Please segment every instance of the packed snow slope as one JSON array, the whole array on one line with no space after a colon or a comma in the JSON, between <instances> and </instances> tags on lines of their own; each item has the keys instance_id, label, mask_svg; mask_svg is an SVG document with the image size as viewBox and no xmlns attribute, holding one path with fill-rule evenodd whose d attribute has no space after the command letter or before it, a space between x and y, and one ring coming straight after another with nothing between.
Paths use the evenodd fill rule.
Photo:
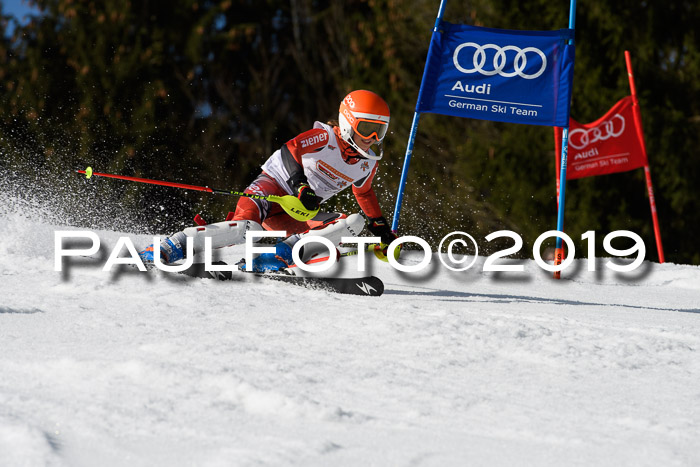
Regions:
<instances>
[{"instance_id":1,"label":"packed snow slope","mask_svg":"<svg viewBox=\"0 0 700 467\"><path fill-rule=\"evenodd\" d=\"M426 272L405 274L374 260L369 269L386 283L383 297L345 296L251 277L225 282L125 269L103 273L101 261L67 259L62 272L54 271L54 232L71 228L5 208L0 221L0 466L205 466L292 465L317 466L610 465L700 465L700 267L646 262L635 273L617 274L600 265L591 273L580 260L557 281L531 261L524 261L525 273L484 273L482 257L466 272L451 272L434 258ZM97 231L107 254L124 232ZM236 246L224 254L235 262L244 253ZM402 258L408 265L421 259L421 254L407 252ZM144 246L150 238L131 235L136 246Z\"/></svg>"}]
</instances>

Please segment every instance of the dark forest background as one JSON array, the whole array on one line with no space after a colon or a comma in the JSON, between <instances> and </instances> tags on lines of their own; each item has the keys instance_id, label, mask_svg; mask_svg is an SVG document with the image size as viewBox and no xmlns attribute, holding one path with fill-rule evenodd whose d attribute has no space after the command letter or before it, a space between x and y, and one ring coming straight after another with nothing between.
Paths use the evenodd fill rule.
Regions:
<instances>
[{"instance_id":1,"label":"dark forest background","mask_svg":"<svg viewBox=\"0 0 700 467\"><path fill-rule=\"evenodd\" d=\"M314 121L335 118L340 100L350 90L364 88L380 93L391 106L392 122L376 187L385 214L391 217L416 99L439 0L268 1L202 0L148 1L35 0L38 13L25 25L5 15L0 25L0 167L2 182L24 196L40 194L60 213L60 220L93 228L127 225L140 232L167 233L189 225L197 212L213 223L235 207L235 198L105 179L81 179L73 172L90 165L97 171L241 190L254 178L264 160L285 141L311 127ZM667 262L700 264L698 185L700 181L700 3L693 1L579 0L576 15L576 57L572 117L581 122L594 121L629 92L623 50L631 51ZM422 114L398 233L418 235L436 245L442 236L454 230L469 231L489 253L484 236L501 228L516 231L525 239L524 257L540 233L556 228L555 159L552 128L497 123ZM600 238L617 229L633 230L645 239L648 259L657 259L643 170L567 182L565 229L582 251L581 233L594 229ZM569 1L453 0L446 5L445 21L511 29L555 30L568 26ZM329 209L359 210L349 191L332 200Z\"/></svg>"}]
</instances>

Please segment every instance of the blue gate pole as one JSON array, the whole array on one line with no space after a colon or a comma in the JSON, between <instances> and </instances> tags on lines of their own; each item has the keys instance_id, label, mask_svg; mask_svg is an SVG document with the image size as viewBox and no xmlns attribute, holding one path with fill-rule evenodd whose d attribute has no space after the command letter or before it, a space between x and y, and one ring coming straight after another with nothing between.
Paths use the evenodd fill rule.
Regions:
<instances>
[{"instance_id":1,"label":"blue gate pole","mask_svg":"<svg viewBox=\"0 0 700 467\"><path fill-rule=\"evenodd\" d=\"M407 146L403 167L401 175L399 188L397 195L392 224L392 232L398 232L398 222L400 214L401 206L403 199L404 190L407 179L410 162L412 155L420 116L420 112L415 112Z\"/></svg>"},{"instance_id":2,"label":"blue gate pole","mask_svg":"<svg viewBox=\"0 0 700 467\"><path fill-rule=\"evenodd\" d=\"M568 149L569 121L563 129L562 134L561 162L560 173L560 186L558 207L557 230L563 233L565 194L567 167ZM555 265L559 265L563 260L563 252L562 245L563 241L561 237L556 237L555 252ZM576 0L571 0L570 6L569 29L575 30L575 18ZM558 271L554 273L554 278L559 279L561 273ZM573 44L575 39L571 39L568 44Z\"/></svg>"},{"instance_id":3,"label":"blue gate pole","mask_svg":"<svg viewBox=\"0 0 700 467\"><path fill-rule=\"evenodd\" d=\"M416 110L415 112L407 146L396 202L393 216L392 229L396 233L398 230L398 224L405 186L407 179L410 162L412 155L420 116L420 112ZM432 54L432 37L430 44L420 88L416 108L421 101L427 72L428 70L428 64ZM441 0L432 35L439 34L439 30L447 0Z\"/></svg>"}]
</instances>

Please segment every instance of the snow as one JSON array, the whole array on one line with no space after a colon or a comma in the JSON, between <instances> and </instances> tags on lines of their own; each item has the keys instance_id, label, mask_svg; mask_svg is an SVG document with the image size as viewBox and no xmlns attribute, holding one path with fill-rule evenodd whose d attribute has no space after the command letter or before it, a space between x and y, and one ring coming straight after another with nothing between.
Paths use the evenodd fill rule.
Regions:
<instances>
[{"instance_id":1,"label":"snow","mask_svg":"<svg viewBox=\"0 0 700 467\"><path fill-rule=\"evenodd\" d=\"M98 260L67 258L62 272L54 271L54 231L72 229L4 204L0 212L0 431L0 466L121 466L376 465L380 466L519 465L700 465L700 267L646 262L637 272L622 274L607 270L599 260L597 272L589 272L581 259L556 282L532 261L523 261L525 273L484 273L482 256L469 271L451 272L435 258L424 273L399 273L386 263L371 261L371 272L384 280L387 289L382 297L347 296L254 278L223 282L128 269L104 273ZM148 236L96 230L107 254L121 236L130 236L139 247L149 243ZM234 261L244 256L242 247L232 247L222 254ZM401 260L415 265L423 255L406 251Z\"/></svg>"}]
</instances>

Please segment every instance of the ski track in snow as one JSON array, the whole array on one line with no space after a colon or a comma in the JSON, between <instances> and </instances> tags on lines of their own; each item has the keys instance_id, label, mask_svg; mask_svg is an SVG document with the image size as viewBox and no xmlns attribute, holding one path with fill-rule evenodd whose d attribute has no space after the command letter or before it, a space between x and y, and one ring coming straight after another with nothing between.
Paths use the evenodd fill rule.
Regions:
<instances>
[{"instance_id":1,"label":"ski track in snow","mask_svg":"<svg viewBox=\"0 0 700 467\"><path fill-rule=\"evenodd\" d=\"M346 296L260 279L220 282L154 272L104 273L94 261L70 258L66 273L54 271L54 230L71 230L5 211L0 220L0 465L100 466L357 465L437 466L456 465L700 465L700 267L646 262L642 273L587 272L584 261L577 261L575 272L555 282L532 261L525 261L526 273L483 273L483 257L468 272L450 272L435 259L426 273L402 274L383 263L372 261L370 271L384 280L387 289L382 297ZM123 233L99 231L102 242L112 246ZM244 256L241 246L223 253L230 263ZM421 255L406 251L402 261L417 262ZM132 236L139 247L147 245L148 236Z\"/></svg>"}]
</instances>

